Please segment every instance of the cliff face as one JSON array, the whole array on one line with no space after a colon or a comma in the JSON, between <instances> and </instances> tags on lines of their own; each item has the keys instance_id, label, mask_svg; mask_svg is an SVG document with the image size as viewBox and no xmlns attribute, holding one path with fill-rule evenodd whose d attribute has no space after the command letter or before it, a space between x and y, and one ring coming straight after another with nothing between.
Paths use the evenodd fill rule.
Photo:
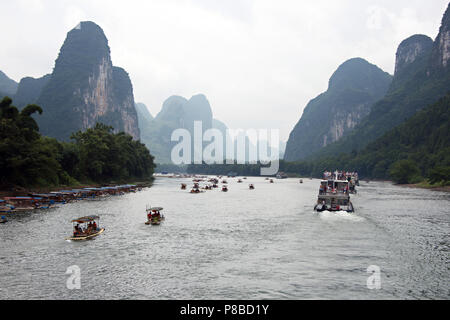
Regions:
<instances>
[{"instance_id":1,"label":"cliff face","mask_svg":"<svg viewBox=\"0 0 450 320\"><path fill-rule=\"evenodd\" d=\"M291 133L285 150L285 160L294 161L306 158L319 149L339 140L354 128L363 118L369 114L371 107L376 101L384 96L391 82L392 77L377 67L360 58L348 60L337 69L330 79L328 90L309 102L305 109L301 118Z\"/></svg>"},{"instance_id":2,"label":"cliff face","mask_svg":"<svg viewBox=\"0 0 450 320\"><path fill-rule=\"evenodd\" d=\"M450 62L449 63L450 57L450 4L449 4L445 13L443 17L442 22L439 33L435 41L432 54L432 60L431 64L433 69L437 70L445 68L445 69L449 66Z\"/></svg>"},{"instance_id":3,"label":"cliff face","mask_svg":"<svg viewBox=\"0 0 450 320\"><path fill-rule=\"evenodd\" d=\"M428 54L433 46L433 40L427 36L423 35L415 35L408 38L401 43L398 48L396 54L395 75L399 75L403 71L418 58L427 54Z\"/></svg>"},{"instance_id":4,"label":"cliff face","mask_svg":"<svg viewBox=\"0 0 450 320\"><path fill-rule=\"evenodd\" d=\"M82 22L69 32L57 58L53 72L47 84L42 90L37 102L45 111L37 120L43 134L57 138L67 140L73 132L93 127L98 121L113 126L116 132L123 131L129 134L135 139L139 139L140 134L138 124L137 115L134 104L133 88L128 75L123 69L113 67L110 56L110 51L107 40L101 28L93 22Z\"/></svg>"}]
</instances>

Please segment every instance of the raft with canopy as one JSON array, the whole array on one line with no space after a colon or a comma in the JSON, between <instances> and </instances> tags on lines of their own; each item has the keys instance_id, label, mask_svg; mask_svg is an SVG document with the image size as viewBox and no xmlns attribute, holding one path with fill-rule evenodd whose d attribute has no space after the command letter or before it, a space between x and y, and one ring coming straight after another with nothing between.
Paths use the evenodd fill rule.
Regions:
<instances>
[{"instance_id":1,"label":"raft with canopy","mask_svg":"<svg viewBox=\"0 0 450 320\"><path fill-rule=\"evenodd\" d=\"M144 223L147 225L160 225L161 222L165 220L165 219L164 215L159 212L163 210L163 208L161 207L147 207L146 211L147 213L147 222Z\"/></svg>"},{"instance_id":2,"label":"raft with canopy","mask_svg":"<svg viewBox=\"0 0 450 320\"><path fill-rule=\"evenodd\" d=\"M89 240L96 237L105 231L105 228L100 228L99 225L100 217L95 215L86 216L74 219L71 221L73 225L74 231L75 229L73 236L66 238L66 240L77 241ZM94 223L97 225L97 229L90 230L88 225ZM87 226L82 231L82 225ZM75 230L79 228L81 230Z\"/></svg>"}]
</instances>

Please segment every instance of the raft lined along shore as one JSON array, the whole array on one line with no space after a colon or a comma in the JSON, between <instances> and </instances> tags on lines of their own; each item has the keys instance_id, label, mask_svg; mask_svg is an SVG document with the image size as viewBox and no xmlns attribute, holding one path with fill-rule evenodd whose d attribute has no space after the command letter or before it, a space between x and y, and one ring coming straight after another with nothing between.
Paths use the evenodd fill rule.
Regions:
<instances>
[{"instance_id":1,"label":"raft lined along shore","mask_svg":"<svg viewBox=\"0 0 450 320\"><path fill-rule=\"evenodd\" d=\"M76 189L51 191L47 193L40 193L30 192L25 195L9 196L0 198L0 213L5 214L9 214L17 212L47 209L53 208L57 206L76 201L97 199L106 197L123 195L127 193L135 193L142 190L144 186L140 185L135 185L127 184L125 185L95 187L88 187Z\"/></svg>"}]
</instances>

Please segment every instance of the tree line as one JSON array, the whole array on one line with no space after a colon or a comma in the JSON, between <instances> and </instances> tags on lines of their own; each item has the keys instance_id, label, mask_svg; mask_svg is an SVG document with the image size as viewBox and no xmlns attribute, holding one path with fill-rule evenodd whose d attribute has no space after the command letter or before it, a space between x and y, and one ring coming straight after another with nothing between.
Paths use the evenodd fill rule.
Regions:
<instances>
[{"instance_id":1,"label":"tree line","mask_svg":"<svg viewBox=\"0 0 450 320\"><path fill-rule=\"evenodd\" d=\"M113 127L98 123L95 127L73 133L71 137L72 142L61 142L53 138L42 136L33 115L40 115L43 111L41 107L33 104L26 106L21 112L12 103L10 97L5 97L0 103L0 186L24 186L75 185L79 183L106 183L112 181L124 181L134 179L148 179L152 177L155 167L154 158L144 144L133 140L131 136L123 132L115 133Z\"/></svg>"}]
</instances>

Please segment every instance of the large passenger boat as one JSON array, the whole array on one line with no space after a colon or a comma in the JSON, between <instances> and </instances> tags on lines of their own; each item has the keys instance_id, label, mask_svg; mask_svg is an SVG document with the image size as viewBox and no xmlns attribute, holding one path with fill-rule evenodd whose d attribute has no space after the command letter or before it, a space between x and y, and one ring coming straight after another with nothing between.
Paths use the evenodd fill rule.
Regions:
<instances>
[{"instance_id":1,"label":"large passenger boat","mask_svg":"<svg viewBox=\"0 0 450 320\"><path fill-rule=\"evenodd\" d=\"M331 212L341 211L354 212L354 208L352 203L350 200L349 181L343 180L322 180L320 185L318 199L314 209L319 212L326 211L333 211Z\"/></svg>"}]
</instances>

